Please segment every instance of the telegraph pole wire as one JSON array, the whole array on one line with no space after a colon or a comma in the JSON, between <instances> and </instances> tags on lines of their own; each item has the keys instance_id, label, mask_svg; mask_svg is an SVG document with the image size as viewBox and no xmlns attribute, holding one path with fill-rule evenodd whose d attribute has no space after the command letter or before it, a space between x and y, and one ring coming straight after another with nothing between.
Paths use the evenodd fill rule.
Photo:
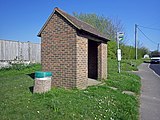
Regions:
<instances>
[{"instance_id":1,"label":"telegraph pole wire","mask_svg":"<svg viewBox=\"0 0 160 120\"><path fill-rule=\"evenodd\" d=\"M145 27L146 26L137 25L140 27L148 29L160 31L160 29L158 28Z\"/></svg>"},{"instance_id":2,"label":"telegraph pole wire","mask_svg":"<svg viewBox=\"0 0 160 120\"><path fill-rule=\"evenodd\" d=\"M137 27L138 29L148 40L157 45L157 43L150 39L139 27Z\"/></svg>"}]
</instances>

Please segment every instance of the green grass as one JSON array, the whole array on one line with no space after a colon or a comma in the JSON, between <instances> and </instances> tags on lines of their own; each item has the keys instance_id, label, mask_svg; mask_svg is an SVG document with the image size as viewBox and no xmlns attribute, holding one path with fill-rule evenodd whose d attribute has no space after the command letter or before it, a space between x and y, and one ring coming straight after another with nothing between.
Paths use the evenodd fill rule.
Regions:
<instances>
[{"instance_id":1,"label":"green grass","mask_svg":"<svg viewBox=\"0 0 160 120\"><path fill-rule=\"evenodd\" d=\"M91 120L95 119L102 120L138 120L139 115L138 110L139 105L138 98L140 88L140 84L139 77L138 77L123 70L121 74L117 73L117 66L115 60L108 60L108 80L106 80L104 85L88 87L87 89L83 90L71 89L73 90L66 90L62 88L52 88L51 91L44 94L32 94L29 88L33 86L34 82L32 78L26 74L32 73L37 70L40 70L40 65L31 66L20 70L11 69L9 70L0 70L0 102L1 103L0 108L0 120L8 120L12 119L21 120L42 120L46 119L53 120ZM124 90L129 90L135 92L138 96L131 96L120 93ZM108 87L110 86L119 88L117 90L113 90Z\"/></svg>"},{"instance_id":2,"label":"green grass","mask_svg":"<svg viewBox=\"0 0 160 120\"><path fill-rule=\"evenodd\" d=\"M122 60L121 63L122 71L137 71L137 69L138 71L137 66L143 62L143 60L141 59L136 59L138 60L131 59L133 60Z\"/></svg>"},{"instance_id":3,"label":"green grass","mask_svg":"<svg viewBox=\"0 0 160 120\"><path fill-rule=\"evenodd\" d=\"M128 71L137 70L137 66L141 63L142 63L142 60L136 60L138 61L132 60L135 65L133 66L132 67L129 63L129 60L125 60L121 62L121 73L118 73L117 62L116 60L111 60L110 58L108 62L111 64L108 64L108 72L109 72L108 76L108 80L106 82L107 85L118 88L121 91L129 91L134 92L138 95L140 92L140 85L141 87L140 81L140 77L134 74L132 74Z\"/></svg>"},{"instance_id":4,"label":"green grass","mask_svg":"<svg viewBox=\"0 0 160 120\"><path fill-rule=\"evenodd\" d=\"M18 65L14 64L13 66L8 68L4 68L0 69L0 77L11 77L24 74L29 74L33 73L38 70L41 70L41 65L39 64L31 64L27 66L26 66L23 64L16 64Z\"/></svg>"}]
</instances>

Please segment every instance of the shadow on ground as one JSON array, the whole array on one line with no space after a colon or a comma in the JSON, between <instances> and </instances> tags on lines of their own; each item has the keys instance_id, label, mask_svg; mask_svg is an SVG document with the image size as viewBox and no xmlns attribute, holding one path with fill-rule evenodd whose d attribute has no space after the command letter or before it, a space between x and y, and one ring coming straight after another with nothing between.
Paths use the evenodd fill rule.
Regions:
<instances>
[{"instance_id":1,"label":"shadow on ground","mask_svg":"<svg viewBox=\"0 0 160 120\"><path fill-rule=\"evenodd\" d=\"M35 73L30 73L32 74L27 74L28 76L34 80L35 78ZM34 86L30 86L29 89L32 94L33 94L33 92Z\"/></svg>"},{"instance_id":2,"label":"shadow on ground","mask_svg":"<svg viewBox=\"0 0 160 120\"><path fill-rule=\"evenodd\" d=\"M30 86L29 89L32 94L33 94L33 92L34 86Z\"/></svg>"},{"instance_id":3,"label":"shadow on ground","mask_svg":"<svg viewBox=\"0 0 160 120\"><path fill-rule=\"evenodd\" d=\"M30 73L32 74L26 74L29 76L33 79L35 79L35 73Z\"/></svg>"},{"instance_id":4,"label":"shadow on ground","mask_svg":"<svg viewBox=\"0 0 160 120\"><path fill-rule=\"evenodd\" d=\"M149 61L142 61L145 63L152 63Z\"/></svg>"}]
</instances>

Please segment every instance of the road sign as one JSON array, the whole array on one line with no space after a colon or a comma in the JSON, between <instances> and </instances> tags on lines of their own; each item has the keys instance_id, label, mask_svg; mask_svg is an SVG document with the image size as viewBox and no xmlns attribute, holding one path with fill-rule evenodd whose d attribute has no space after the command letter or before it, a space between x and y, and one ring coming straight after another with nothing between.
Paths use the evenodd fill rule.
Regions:
<instances>
[{"instance_id":1,"label":"road sign","mask_svg":"<svg viewBox=\"0 0 160 120\"><path fill-rule=\"evenodd\" d=\"M124 33L120 32L118 32L117 35L117 40L121 41L122 40L124 39Z\"/></svg>"},{"instance_id":2,"label":"road sign","mask_svg":"<svg viewBox=\"0 0 160 120\"><path fill-rule=\"evenodd\" d=\"M121 49L117 49L117 55L118 61L121 61Z\"/></svg>"}]
</instances>

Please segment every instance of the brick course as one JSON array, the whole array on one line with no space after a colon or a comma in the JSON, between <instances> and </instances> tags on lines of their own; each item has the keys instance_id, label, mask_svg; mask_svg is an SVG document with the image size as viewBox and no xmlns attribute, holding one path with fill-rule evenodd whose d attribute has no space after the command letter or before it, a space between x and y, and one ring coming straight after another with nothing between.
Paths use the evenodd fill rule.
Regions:
<instances>
[{"instance_id":1,"label":"brick course","mask_svg":"<svg viewBox=\"0 0 160 120\"><path fill-rule=\"evenodd\" d=\"M88 39L83 37L81 37L77 35L76 44L77 45L76 49L77 47L76 52L77 52L76 59L77 60L76 65L76 80L77 86L75 87L80 88L85 88L87 87L88 73Z\"/></svg>"},{"instance_id":2,"label":"brick course","mask_svg":"<svg viewBox=\"0 0 160 120\"><path fill-rule=\"evenodd\" d=\"M98 79L102 80L107 78L107 44L103 43L101 43L98 47Z\"/></svg>"}]
</instances>

